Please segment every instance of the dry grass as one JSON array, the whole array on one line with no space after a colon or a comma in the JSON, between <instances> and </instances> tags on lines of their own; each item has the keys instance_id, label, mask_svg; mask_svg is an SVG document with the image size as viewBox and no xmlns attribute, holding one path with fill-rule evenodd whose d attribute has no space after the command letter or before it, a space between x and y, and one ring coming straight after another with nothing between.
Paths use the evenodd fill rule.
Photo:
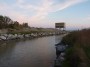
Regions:
<instances>
[{"instance_id":1,"label":"dry grass","mask_svg":"<svg viewBox=\"0 0 90 67\"><path fill-rule=\"evenodd\" d=\"M69 59L71 58L80 59L80 61L79 61L78 60L74 62L80 62L78 63L77 67L90 67L89 64L90 66L90 29L85 29L87 30L76 31L71 33L65 37L63 38L62 42L64 43L72 46L73 53L71 54L72 58L71 56ZM80 58L75 58L76 56ZM74 64L76 63L72 63ZM75 56L73 56L73 55L74 55ZM73 61L74 61L74 60L73 59Z\"/></svg>"}]
</instances>

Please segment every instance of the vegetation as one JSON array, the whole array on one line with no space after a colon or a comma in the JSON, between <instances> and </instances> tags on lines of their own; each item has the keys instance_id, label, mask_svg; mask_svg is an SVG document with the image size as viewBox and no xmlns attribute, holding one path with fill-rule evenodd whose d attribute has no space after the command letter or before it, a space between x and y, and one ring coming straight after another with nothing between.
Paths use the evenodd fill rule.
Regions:
<instances>
[{"instance_id":1,"label":"vegetation","mask_svg":"<svg viewBox=\"0 0 90 67\"><path fill-rule=\"evenodd\" d=\"M15 21L14 21L10 18L9 17L0 15L0 29L6 29L6 28L10 29L8 28L13 29L18 29L30 27L28 25L28 23L19 24L19 22Z\"/></svg>"},{"instance_id":2,"label":"vegetation","mask_svg":"<svg viewBox=\"0 0 90 67\"><path fill-rule=\"evenodd\" d=\"M85 30L71 32L71 33L65 36L62 40L62 41L64 44L68 44L69 46L69 47L66 52L66 59L63 64L63 67L90 67L90 29L83 29Z\"/></svg>"},{"instance_id":3,"label":"vegetation","mask_svg":"<svg viewBox=\"0 0 90 67\"><path fill-rule=\"evenodd\" d=\"M31 27L28 25L29 24L25 22L21 24L17 21L13 21L12 19L7 16L4 16L0 15L0 30L1 30L0 34L5 31L8 31L4 33L19 34L17 33L21 34L25 34L36 33L42 33L40 32L48 33L52 33L56 31L59 31L52 28L39 28Z\"/></svg>"}]
</instances>

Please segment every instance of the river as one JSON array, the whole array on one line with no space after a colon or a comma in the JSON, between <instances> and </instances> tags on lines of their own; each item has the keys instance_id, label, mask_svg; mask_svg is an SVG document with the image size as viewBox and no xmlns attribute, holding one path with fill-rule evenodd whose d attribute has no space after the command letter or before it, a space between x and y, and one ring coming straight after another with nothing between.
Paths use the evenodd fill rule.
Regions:
<instances>
[{"instance_id":1,"label":"river","mask_svg":"<svg viewBox=\"0 0 90 67\"><path fill-rule=\"evenodd\" d=\"M29 40L13 41L8 42L1 44L0 45L0 67L52 67L54 63L54 61L56 57L55 44L60 42L60 41L62 38L62 36L58 35L60 36L52 36L44 37L36 38Z\"/></svg>"}]
</instances>

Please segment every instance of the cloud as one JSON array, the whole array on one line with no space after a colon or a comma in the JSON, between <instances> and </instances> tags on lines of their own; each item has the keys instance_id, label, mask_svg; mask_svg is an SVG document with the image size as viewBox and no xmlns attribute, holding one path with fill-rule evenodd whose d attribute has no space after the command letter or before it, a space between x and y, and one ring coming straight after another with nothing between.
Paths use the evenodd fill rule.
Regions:
<instances>
[{"instance_id":1,"label":"cloud","mask_svg":"<svg viewBox=\"0 0 90 67\"><path fill-rule=\"evenodd\" d=\"M59 11L67 8L78 3L80 3L86 0L65 0L65 1L55 5L54 4L55 1L53 0L41 0L42 2L41 6L37 6L29 4L25 4L25 0L17 0L18 5L20 8L27 9L29 11L31 9L36 11L36 14L30 18L30 21L34 22L45 18L45 16L46 18L49 13Z\"/></svg>"},{"instance_id":2,"label":"cloud","mask_svg":"<svg viewBox=\"0 0 90 67\"><path fill-rule=\"evenodd\" d=\"M63 10L73 5L77 4L77 3L80 3L86 0L66 0L64 2L54 5L54 3L55 1L54 0L41 0L42 1L42 3L40 7L39 6L34 6L35 5L27 4L28 5L24 4L24 2L25 0L18 0L19 2L18 2L20 7L24 8L29 10L32 9L36 11L36 15L33 16L30 19L31 22L39 21L38 21L47 17L47 16L50 12L56 12L61 10ZM24 4L24 5L23 4Z\"/></svg>"},{"instance_id":3,"label":"cloud","mask_svg":"<svg viewBox=\"0 0 90 67\"><path fill-rule=\"evenodd\" d=\"M7 9L8 8L10 7L6 6L8 5L4 3L0 3L0 11L3 11Z\"/></svg>"},{"instance_id":4,"label":"cloud","mask_svg":"<svg viewBox=\"0 0 90 67\"><path fill-rule=\"evenodd\" d=\"M0 3L0 14L2 15L9 16L12 20L17 21L21 22L19 23L27 22L28 17L27 16L25 13L24 15L22 11L20 12L16 10L15 9L14 5L11 6L4 2L2 3Z\"/></svg>"},{"instance_id":5,"label":"cloud","mask_svg":"<svg viewBox=\"0 0 90 67\"><path fill-rule=\"evenodd\" d=\"M35 21L43 19L49 14L50 8L51 10L51 5L54 3L48 0L43 0L42 6L38 8L37 13L36 11L36 15L32 16L31 18L32 22L34 20L37 20Z\"/></svg>"},{"instance_id":6,"label":"cloud","mask_svg":"<svg viewBox=\"0 0 90 67\"><path fill-rule=\"evenodd\" d=\"M30 9L34 10L32 9L37 10L40 8L31 4L27 4L28 2L24 0L17 0L16 4L14 4L23 9L31 10Z\"/></svg>"},{"instance_id":7,"label":"cloud","mask_svg":"<svg viewBox=\"0 0 90 67\"><path fill-rule=\"evenodd\" d=\"M56 0L39 0L40 2L40 4L39 5L29 4L28 5L28 0L16 0L16 4L15 2L13 6L9 6L8 4L1 5L1 2L0 5L0 10L7 11L6 8L10 11L7 12L9 16L13 17L18 21L26 21L24 20L28 21L33 22L33 23L38 22L46 18L48 15L49 14L52 12L52 13L55 12L63 10L69 7L82 2L87 0L64 0L64 1L57 4L55 4ZM15 8L22 9L24 11L29 13L26 14L21 11L17 11L13 9ZM34 14L32 16L28 15L30 14Z\"/></svg>"},{"instance_id":8,"label":"cloud","mask_svg":"<svg viewBox=\"0 0 90 67\"><path fill-rule=\"evenodd\" d=\"M54 12L62 10L74 5L85 1L87 0L65 0L65 2L57 4L58 5L52 5L51 13L52 12Z\"/></svg>"},{"instance_id":9,"label":"cloud","mask_svg":"<svg viewBox=\"0 0 90 67\"><path fill-rule=\"evenodd\" d=\"M87 17L86 20L90 20L90 17Z\"/></svg>"}]
</instances>

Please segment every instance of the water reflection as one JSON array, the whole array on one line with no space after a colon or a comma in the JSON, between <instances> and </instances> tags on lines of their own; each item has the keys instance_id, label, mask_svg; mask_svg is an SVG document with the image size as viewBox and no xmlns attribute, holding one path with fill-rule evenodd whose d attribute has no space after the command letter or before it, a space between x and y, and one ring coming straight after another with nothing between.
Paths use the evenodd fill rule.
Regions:
<instances>
[{"instance_id":1,"label":"water reflection","mask_svg":"<svg viewBox=\"0 0 90 67\"><path fill-rule=\"evenodd\" d=\"M31 40L17 41L7 42L0 45L0 67L50 67L54 62L56 56L55 53L55 41L58 42L61 40L57 37L59 36L48 36L50 37L45 37L33 39Z\"/></svg>"},{"instance_id":2,"label":"water reflection","mask_svg":"<svg viewBox=\"0 0 90 67\"><path fill-rule=\"evenodd\" d=\"M55 38L55 44L58 44L61 40L63 36L64 35L56 35Z\"/></svg>"}]
</instances>

